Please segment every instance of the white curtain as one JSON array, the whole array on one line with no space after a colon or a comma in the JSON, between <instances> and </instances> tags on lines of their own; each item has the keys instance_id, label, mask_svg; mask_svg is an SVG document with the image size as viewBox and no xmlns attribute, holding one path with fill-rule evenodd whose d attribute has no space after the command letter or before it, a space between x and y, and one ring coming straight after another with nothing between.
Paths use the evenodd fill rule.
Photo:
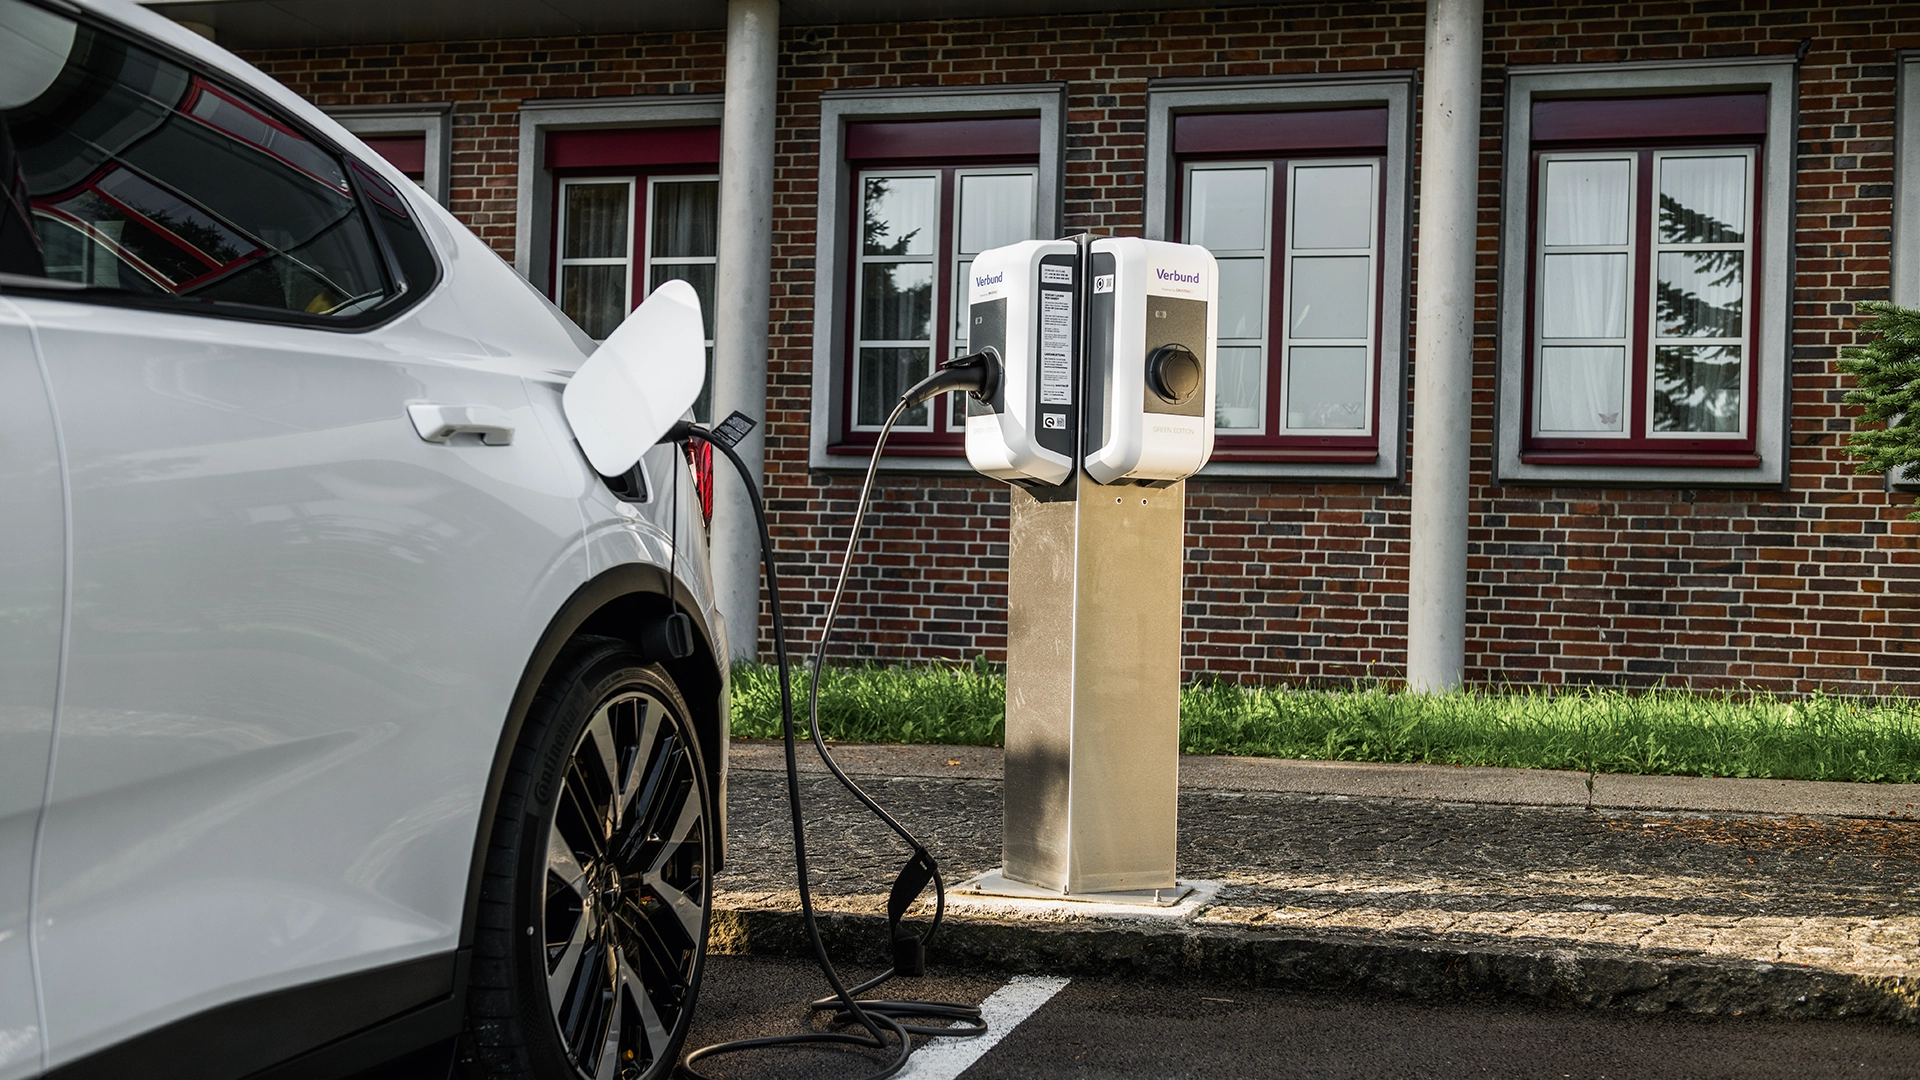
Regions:
<instances>
[{"instance_id":1,"label":"white curtain","mask_svg":"<svg viewBox=\"0 0 1920 1080\"><path fill-rule=\"evenodd\" d=\"M1264 250L1267 246L1267 171L1263 169L1194 169L1189 175L1189 196L1188 241L1215 251Z\"/></svg>"},{"instance_id":2,"label":"white curtain","mask_svg":"<svg viewBox=\"0 0 1920 1080\"><path fill-rule=\"evenodd\" d=\"M1547 162L1545 184L1545 217L1542 241L1547 246L1595 246L1624 245L1628 242L1632 163L1630 159L1560 159Z\"/></svg>"},{"instance_id":3,"label":"white curtain","mask_svg":"<svg viewBox=\"0 0 1920 1080\"><path fill-rule=\"evenodd\" d=\"M1536 426L1541 433L1562 432L1601 432L1622 430L1624 383L1624 348L1612 346L1543 347L1537 371Z\"/></svg>"},{"instance_id":4,"label":"white curtain","mask_svg":"<svg viewBox=\"0 0 1920 1080\"><path fill-rule=\"evenodd\" d=\"M1292 172L1293 232L1289 245L1295 249L1366 249L1371 247L1374 212L1372 193L1372 166L1368 165L1298 167Z\"/></svg>"},{"instance_id":5,"label":"white curtain","mask_svg":"<svg viewBox=\"0 0 1920 1080\"><path fill-rule=\"evenodd\" d=\"M1626 336L1626 302L1629 268L1627 254L1549 254L1544 258L1540 289L1540 335L1545 338L1618 338Z\"/></svg>"},{"instance_id":6,"label":"white curtain","mask_svg":"<svg viewBox=\"0 0 1920 1080\"><path fill-rule=\"evenodd\" d=\"M960 180L959 253L972 254L1034 238L1034 177L1029 174L964 175Z\"/></svg>"}]
</instances>

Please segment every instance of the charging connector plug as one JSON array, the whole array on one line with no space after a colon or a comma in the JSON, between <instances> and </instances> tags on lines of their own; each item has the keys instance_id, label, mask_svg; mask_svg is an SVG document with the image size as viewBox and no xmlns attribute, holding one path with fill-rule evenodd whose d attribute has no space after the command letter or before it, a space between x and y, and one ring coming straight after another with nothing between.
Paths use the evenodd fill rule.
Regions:
<instances>
[{"instance_id":1,"label":"charging connector plug","mask_svg":"<svg viewBox=\"0 0 1920 1080\"><path fill-rule=\"evenodd\" d=\"M900 399L903 406L911 409L943 393L964 391L977 400L984 401L991 399L998 390L1003 376L1003 365L998 351L990 346L981 351L950 360L932 375L907 390Z\"/></svg>"}]
</instances>

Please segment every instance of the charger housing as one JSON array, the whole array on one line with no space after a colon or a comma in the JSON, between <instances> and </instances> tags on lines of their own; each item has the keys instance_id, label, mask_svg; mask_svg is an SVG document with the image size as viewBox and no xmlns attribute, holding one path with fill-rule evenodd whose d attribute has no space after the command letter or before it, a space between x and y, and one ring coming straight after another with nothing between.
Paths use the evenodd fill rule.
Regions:
<instances>
[{"instance_id":1,"label":"charger housing","mask_svg":"<svg viewBox=\"0 0 1920 1080\"><path fill-rule=\"evenodd\" d=\"M1085 469L1100 484L1175 482L1198 471L1208 460L1214 447L1217 355L1218 266L1205 247L1133 238L1100 238L1089 244Z\"/></svg>"},{"instance_id":2,"label":"charger housing","mask_svg":"<svg viewBox=\"0 0 1920 1080\"><path fill-rule=\"evenodd\" d=\"M969 463L981 473L1024 486L1056 486L1067 482L1075 472L1082 402L1079 369L1081 326L1081 245L1071 240L1030 240L986 251L975 257L968 276L968 347L976 351L993 346L1005 365L995 392L984 401L968 395L965 442Z\"/></svg>"}]
</instances>

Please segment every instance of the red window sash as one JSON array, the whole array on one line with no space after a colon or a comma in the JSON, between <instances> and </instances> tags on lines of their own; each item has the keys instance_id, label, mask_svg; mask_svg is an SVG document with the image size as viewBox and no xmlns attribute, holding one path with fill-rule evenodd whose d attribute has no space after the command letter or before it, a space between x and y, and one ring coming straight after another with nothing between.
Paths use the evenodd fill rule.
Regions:
<instances>
[{"instance_id":1,"label":"red window sash","mask_svg":"<svg viewBox=\"0 0 1920 1080\"><path fill-rule=\"evenodd\" d=\"M1285 318L1286 248L1287 165L1291 162L1369 157L1366 151L1290 152L1280 156L1228 152L1177 156L1173 204L1179 216L1178 236L1186 243L1185 165L1210 161L1266 161L1274 170L1269 249L1271 262L1266 333L1267 389L1263 410L1265 433L1243 435L1217 431L1213 460L1247 462L1273 461L1332 464L1371 463L1378 459L1381 435L1382 397L1390 389L1382 385L1382 359L1386 321L1384 302L1375 305L1370 434L1347 436L1285 434L1280 406L1283 390L1280 384L1284 363L1275 326ZM1375 238L1375 297L1384 297L1385 260L1384 239L1387 202L1384 149L1377 143L1373 148L1379 196L1376 207ZM1316 114L1282 114L1331 116L1378 111L1384 124L1385 109L1379 110L1342 110Z\"/></svg>"},{"instance_id":2,"label":"red window sash","mask_svg":"<svg viewBox=\"0 0 1920 1080\"><path fill-rule=\"evenodd\" d=\"M1630 144L1584 142L1531 148L1529 165L1527 269L1523 331L1526 353L1523 383L1521 460L1527 464L1753 467L1760 463L1756 452L1758 431L1757 346L1763 235L1759 225L1763 195L1765 147L1748 134L1685 140L1685 148L1753 149L1753 186L1746 225L1751 241L1745 272L1747 292L1742 315L1747 339L1742 348L1742 406L1747 414L1743 438L1705 433L1694 439L1682 434L1654 436L1651 431L1651 408L1648 393L1652 362L1651 306L1654 283L1654 151L1672 146L1649 147L1643 139ZM1635 248L1629 285L1632 300L1627 352L1629 374L1625 410L1633 421L1624 437L1547 437L1534 434L1537 352L1536 333L1541 156L1557 148L1590 151L1634 151L1636 164Z\"/></svg>"}]
</instances>

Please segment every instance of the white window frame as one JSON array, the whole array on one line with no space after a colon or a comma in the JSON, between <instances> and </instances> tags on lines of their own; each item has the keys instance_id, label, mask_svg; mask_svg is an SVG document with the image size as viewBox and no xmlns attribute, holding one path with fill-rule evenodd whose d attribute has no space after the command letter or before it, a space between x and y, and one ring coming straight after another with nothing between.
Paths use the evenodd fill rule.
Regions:
<instances>
[{"instance_id":1,"label":"white window frame","mask_svg":"<svg viewBox=\"0 0 1920 1080\"><path fill-rule=\"evenodd\" d=\"M1380 236L1379 231L1380 164L1377 158L1290 159L1287 174L1285 247L1280 256L1285 261L1283 273L1284 291L1281 310L1281 360L1276 375L1281 379L1277 434L1287 436L1371 437L1374 433L1378 353ZM1287 425L1289 403L1292 350L1297 343L1306 347L1352 347L1357 340L1365 340L1365 388L1362 400L1366 408L1366 423L1360 428L1292 428ZM1351 257L1364 254L1367 259L1367 327L1364 339L1295 339L1292 330L1292 298L1296 275L1292 273L1293 260L1297 253L1304 257ZM1368 246L1364 249L1303 249L1294 247L1297 184L1294 175L1302 168L1365 165L1370 172ZM1271 214L1272 191L1270 179L1268 203ZM1270 319L1266 325L1271 340L1273 324Z\"/></svg>"},{"instance_id":2,"label":"white window frame","mask_svg":"<svg viewBox=\"0 0 1920 1080\"><path fill-rule=\"evenodd\" d=\"M865 309L865 268L875 263L927 265L932 279L932 304L937 304L941 281L940 229L946 224L940 221L939 208L942 204L941 170L937 168L897 168L877 167L858 170L854 178L856 198L864 208L865 186L870 179L931 179L934 187L933 199L935 232L931 251L924 255L870 255L854 245L854 281L850 320L853 346L848 362L855 366L849 384L848 415L857 419L847 425L849 431L878 432L883 424L860 424L860 380L858 367L862 350L868 348L910 349L923 347L927 353L929 373L938 359L932 356L938 333L937 312L929 310L928 335L924 340L904 339L868 339L862 336L862 314ZM926 422L919 424L906 423L904 416L893 430L903 432L933 432L933 409L926 409ZM881 411L883 416L892 409L889 401Z\"/></svg>"},{"instance_id":3,"label":"white window frame","mask_svg":"<svg viewBox=\"0 0 1920 1080\"><path fill-rule=\"evenodd\" d=\"M656 257L653 253L656 224L656 188L662 184L702 182L718 183L718 173L650 175L647 179L645 219L646 250L643 254L640 279L648 291L652 291L653 271L656 265L665 266L717 265L717 240L718 224L716 219L716 254L709 256L672 256ZM703 340L707 368L701 396L695 407L696 418L704 422L710 421L712 391L714 380L714 338L708 337ZM714 320L717 328L718 315L715 311Z\"/></svg>"},{"instance_id":4,"label":"white window frame","mask_svg":"<svg viewBox=\"0 0 1920 1080\"><path fill-rule=\"evenodd\" d=\"M1656 201L1650 247L1646 289L1650 316L1645 331L1647 343L1647 394L1641 406L1644 410L1647 438L1667 439L1740 441L1748 438L1749 395L1754 367L1752 363L1753 314L1748 298L1752 295L1753 267L1755 165L1757 154L1749 147L1659 149L1652 154L1652 191ZM1737 244L1673 244L1660 241L1657 204L1661 187L1661 166L1665 160L1685 157L1741 157L1745 162L1743 204L1749 216L1742 231L1743 241ZM1652 426L1655 393L1654 376L1657 364L1657 350L1663 342L1672 347L1730 345L1740 347L1741 387L1738 430L1722 432L1702 431L1656 431ZM1713 250L1742 252L1742 333L1738 338L1666 337L1659 335L1656 298L1660 256L1666 252L1707 251Z\"/></svg>"},{"instance_id":5,"label":"white window frame","mask_svg":"<svg viewBox=\"0 0 1920 1080\"><path fill-rule=\"evenodd\" d=\"M1387 113L1387 144L1377 174L1379 271L1376 275L1376 360L1371 369L1376 457L1365 463L1300 461L1281 456L1263 460L1209 462L1199 474L1204 477L1303 482L1388 482L1404 476L1406 452L1408 351L1411 322L1411 238L1414 72L1395 71L1332 75L1152 80L1148 85L1143 234L1150 239L1179 239L1183 208L1177 205L1174 182L1182 167L1173 150L1173 123L1180 115L1334 109L1367 106L1384 108ZM1338 429L1338 434L1351 437L1360 433L1354 429ZM1275 377L1269 353L1265 377ZM1271 312L1267 326L1269 343L1273 341Z\"/></svg>"},{"instance_id":6,"label":"white window frame","mask_svg":"<svg viewBox=\"0 0 1920 1080\"><path fill-rule=\"evenodd\" d=\"M1531 434L1538 438L1627 440L1633 436L1635 418L1625 412L1634 407L1631 391L1634 368L1636 289L1632 289L1640 238L1638 233L1639 153L1631 151L1572 151L1543 154L1538 158L1538 183L1544 192L1548 164L1560 161L1622 161L1628 165L1625 242L1617 245L1549 245L1546 240L1547 203L1543 196L1535 210L1533 225L1535 240L1533 256L1534 304L1531 314L1533 378ZM1622 254L1626 260L1627 287L1621 296L1625 308L1620 337L1556 338L1545 335L1544 287L1546 261L1549 255ZM1620 397L1623 412L1618 430L1592 429L1542 429L1544 382L1539 364L1545 348L1618 347L1622 356Z\"/></svg>"},{"instance_id":7,"label":"white window frame","mask_svg":"<svg viewBox=\"0 0 1920 1080\"><path fill-rule=\"evenodd\" d=\"M1798 61L1767 56L1713 60L1514 66L1507 76L1502 154L1498 361L1493 462L1495 484L1608 485L1684 488L1784 487L1788 481L1790 384L1791 274L1797 126ZM1526 374L1533 343L1526 331L1528 279L1533 266L1529 224L1535 219L1530 188L1532 104L1536 98L1653 97L1738 91L1766 93L1767 117L1761 173L1753 178L1761 193L1753 227L1762 251L1760 265L1749 267L1748 297L1758 294L1757 310L1747 310L1745 327L1753 354L1743 391L1754 394L1756 426L1751 433L1758 465L1738 467L1700 465L1568 464L1523 461ZM1715 433L1687 433L1686 439L1699 439Z\"/></svg>"},{"instance_id":8,"label":"white window frame","mask_svg":"<svg viewBox=\"0 0 1920 1080\"><path fill-rule=\"evenodd\" d=\"M1250 259L1258 257L1262 262L1260 336L1256 338L1217 338L1216 348L1256 348L1260 351L1259 424L1253 428L1218 428L1218 435L1263 436L1267 434L1268 402L1271 394L1273 317L1271 306L1271 282L1275 257L1272 248L1272 220L1275 184L1273 162L1269 160L1188 162L1182 166L1183 205L1180 209L1181 237L1194 236L1192 214L1193 173L1210 171L1261 171L1265 179L1262 220L1257 234L1261 240L1260 248L1223 249L1212 252L1216 258Z\"/></svg>"},{"instance_id":9,"label":"white window frame","mask_svg":"<svg viewBox=\"0 0 1920 1080\"><path fill-rule=\"evenodd\" d=\"M553 256L555 269L553 295L557 307L565 294L564 283L568 268L576 266L605 266L616 265L624 267L624 312L632 312L634 280L633 269L634 255L633 246L635 199L635 176L567 177L560 180L558 191L558 209L553 231ZM568 211L567 188L587 185L624 185L626 190L627 224L625 235L627 254L623 257L565 257L564 252Z\"/></svg>"},{"instance_id":10,"label":"white window frame","mask_svg":"<svg viewBox=\"0 0 1920 1080\"><path fill-rule=\"evenodd\" d=\"M867 450L831 450L847 430L851 395L842 392L854 354L851 345L857 315L847 260L853 248L855 177L862 167L846 158L847 125L858 122L999 117L1038 117L1040 129L1035 188L1036 234L1059 236L1064 215L1063 183L1066 134L1066 86L1062 82L968 87L911 88L893 91L828 91L821 96L819 164L816 183L817 212L814 251L814 315L812 329L812 388L808 468L848 473L864 471L870 462ZM963 455L928 456L886 455L880 467L896 472L974 474Z\"/></svg>"}]
</instances>

